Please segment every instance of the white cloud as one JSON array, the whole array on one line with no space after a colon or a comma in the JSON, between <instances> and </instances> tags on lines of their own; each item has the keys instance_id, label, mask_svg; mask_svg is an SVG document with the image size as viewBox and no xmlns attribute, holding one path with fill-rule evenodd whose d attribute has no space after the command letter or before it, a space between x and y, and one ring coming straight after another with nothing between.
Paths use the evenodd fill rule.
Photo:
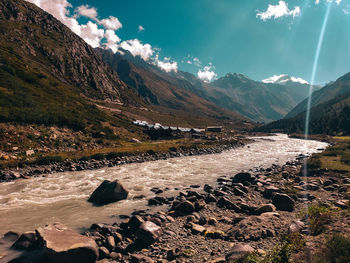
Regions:
<instances>
[{"instance_id":1,"label":"white cloud","mask_svg":"<svg viewBox=\"0 0 350 263\"><path fill-rule=\"evenodd\" d=\"M121 39L116 35L115 31L123 27L118 18L113 16L100 20L98 18L98 13L96 8L88 5L82 5L75 9L75 14L71 14L69 10L73 7L67 0L26 0L34 4L35 4L58 19L75 33L85 40L88 44L95 48L103 46L106 48L111 49L115 54L116 52L123 53L118 50L120 47L131 52L132 55L139 56L146 61L154 59L153 63L166 72L177 71L178 66L176 62L172 61L167 57L162 60L159 59L159 50L153 47L149 44L143 44L137 39L128 40L121 42ZM77 19L79 16L83 16L93 20L84 25L80 25ZM146 30L141 24L139 27L139 31ZM99 25L105 28L99 28Z\"/></svg>"},{"instance_id":2,"label":"white cloud","mask_svg":"<svg viewBox=\"0 0 350 263\"><path fill-rule=\"evenodd\" d=\"M276 19L287 16L291 16L294 18L300 15L301 14L301 10L299 6L294 7L293 11L289 9L287 3L284 1L278 1L280 2L276 5L272 5L270 4L265 12L259 12L256 17L264 21L268 20L273 18Z\"/></svg>"},{"instance_id":3,"label":"white cloud","mask_svg":"<svg viewBox=\"0 0 350 263\"><path fill-rule=\"evenodd\" d=\"M118 50L119 46L118 44L121 40L115 33L114 31L109 29L110 30L106 30L105 35L105 36L107 43L105 43L105 47L111 49L115 54Z\"/></svg>"},{"instance_id":4,"label":"white cloud","mask_svg":"<svg viewBox=\"0 0 350 263\"><path fill-rule=\"evenodd\" d=\"M122 26L122 25L118 18L111 16L110 15L108 19L103 19L98 22L106 28L106 29L117 30L123 27Z\"/></svg>"},{"instance_id":5,"label":"white cloud","mask_svg":"<svg viewBox=\"0 0 350 263\"><path fill-rule=\"evenodd\" d=\"M341 0L327 0L325 1L329 3L334 2L338 5L343 1ZM315 4L318 5L320 2L320 0L315 0Z\"/></svg>"},{"instance_id":6,"label":"white cloud","mask_svg":"<svg viewBox=\"0 0 350 263\"><path fill-rule=\"evenodd\" d=\"M98 12L97 14L97 9L95 7L91 7L88 5L83 5L76 8L76 12L81 16L87 17L93 20L97 20Z\"/></svg>"},{"instance_id":7,"label":"white cloud","mask_svg":"<svg viewBox=\"0 0 350 263\"><path fill-rule=\"evenodd\" d=\"M81 34L80 36L90 45L94 48L99 47L100 47L101 43L101 41L104 37L104 30L98 28L97 24L94 23L90 21L85 25L81 25Z\"/></svg>"},{"instance_id":8,"label":"white cloud","mask_svg":"<svg viewBox=\"0 0 350 263\"><path fill-rule=\"evenodd\" d=\"M205 82L209 82L216 78L217 76L218 75L214 72L214 68L212 64L210 63L209 65L204 67L203 70L199 70L197 74L198 78L204 81Z\"/></svg>"},{"instance_id":9,"label":"white cloud","mask_svg":"<svg viewBox=\"0 0 350 263\"><path fill-rule=\"evenodd\" d=\"M159 60L159 55L157 54L155 58L155 64L160 68L166 72L170 72L172 71L177 72L178 68L178 66L177 62L171 62L171 58L167 57L165 57L163 61Z\"/></svg>"},{"instance_id":10,"label":"white cloud","mask_svg":"<svg viewBox=\"0 0 350 263\"><path fill-rule=\"evenodd\" d=\"M138 32L146 31L145 30L145 28L141 25L139 25L138 28Z\"/></svg>"},{"instance_id":11,"label":"white cloud","mask_svg":"<svg viewBox=\"0 0 350 263\"><path fill-rule=\"evenodd\" d=\"M153 50L151 45L149 44L142 44L138 39L134 39L132 40L128 40L121 43L121 47L124 49L129 51L134 56L139 56L146 61L148 61L154 53L154 50Z\"/></svg>"},{"instance_id":12,"label":"white cloud","mask_svg":"<svg viewBox=\"0 0 350 263\"><path fill-rule=\"evenodd\" d=\"M275 75L269 78L262 80L263 83L273 83L284 84L291 81L292 82L294 82L303 84L307 84L309 83L305 80L301 78L291 77L289 75L283 74L281 75Z\"/></svg>"}]
</instances>

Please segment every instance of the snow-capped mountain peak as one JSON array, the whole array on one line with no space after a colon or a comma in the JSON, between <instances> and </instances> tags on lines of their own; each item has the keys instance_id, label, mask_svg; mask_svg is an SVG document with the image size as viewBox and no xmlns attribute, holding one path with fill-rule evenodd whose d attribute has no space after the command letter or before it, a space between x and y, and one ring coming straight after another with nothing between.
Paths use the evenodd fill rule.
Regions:
<instances>
[{"instance_id":1,"label":"snow-capped mountain peak","mask_svg":"<svg viewBox=\"0 0 350 263\"><path fill-rule=\"evenodd\" d=\"M303 84L309 84L307 81L301 78L291 77L288 75L283 74L281 75L275 75L269 78L262 80L263 83L269 83L280 84L284 84L288 82L293 82Z\"/></svg>"}]
</instances>

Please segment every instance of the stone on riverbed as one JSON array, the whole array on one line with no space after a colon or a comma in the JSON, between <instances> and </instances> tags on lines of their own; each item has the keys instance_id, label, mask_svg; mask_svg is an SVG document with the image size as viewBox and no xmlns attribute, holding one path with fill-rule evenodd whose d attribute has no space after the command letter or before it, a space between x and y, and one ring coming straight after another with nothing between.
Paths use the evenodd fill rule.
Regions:
<instances>
[{"instance_id":1,"label":"stone on riverbed","mask_svg":"<svg viewBox=\"0 0 350 263\"><path fill-rule=\"evenodd\" d=\"M128 194L128 192L124 187L119 181L120 180L116 180L112 182L107 180L106 180L102 182L102 183L92 194L88 200L88 201L93 203L96 205L103 205L122 200L127 198Z\"/></svg>"},{"instance_id":2,"label":"stone on riverbed","mask_svg":"<svg viewBox=\"0 0 350 263\"><path fill-rule=\"evenodd\" d=\"M137 240L140 245L144 246L148 246L152 244L159 239L160 235L161 235L162 231L161 227L160 227L154 223L149 221L145 221L147 222L142 223L136 233Z\"/></svg>"},{"instance_id":3,"label":"stone on riverbed","mask_svg":"<svg viewBox=\"0 0 350 263\"><path fill-rule=\"evenodd\" d=\"M254 252L254 249L250 246L248 245L236 244L226 256L226 262L231 263L236 262L238 258L239 259L248 254Z\"/></svg>"},{"instance_id":4,"label":"stone on riverbed","mask_svg":"<svg viewBox=\"0 0 350 263\"><path fill-rule=\"evenodd\" d=\"M291 197L287 196L289 195L283 194L278 193L274 195L272 199L272 203L275 205L277 209L283 211L287 211L292 212L294 209L294 201Z\"/></svg>"},{"instance_id":5,"label":"stone on riverbed","mask_svg":"<svg viewBox=\"0 0 350 263\"><path fill-rule=\"evenodd\" d=\"M52 263L69 263L82 262L87 263L91 262L94 263L98 257L99 254L97 245L94 240L87 237L79 234L59 223L54 224L45 226L37 229L36 233L45 253Z\"/></svg>"}]
</instances>

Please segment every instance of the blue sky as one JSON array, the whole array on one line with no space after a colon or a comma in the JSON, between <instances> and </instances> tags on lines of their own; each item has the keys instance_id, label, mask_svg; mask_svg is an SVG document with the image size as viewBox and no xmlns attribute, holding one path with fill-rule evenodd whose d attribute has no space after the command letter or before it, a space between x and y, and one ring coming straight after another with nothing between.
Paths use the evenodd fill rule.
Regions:
<instances>
[{"instance_id":1,"label":"blue sky","mask_svg":"<svg viewBox=\"0 0 350 263\"><path fill-rule=\"evenodd\" d=\"M212 71L212 77L220 77L229 72L239 72L259 81L274 75L285 74L310 80L316 50L328 3L332 2L331 10L323 41L315 82L321 84L331 81L350 71L350 0L344 0L243 0L130 0L126 1L116 0L50 0L51 6L53 2L69 11L66 17L74 19L81 25L90 24L79 31L83 38L92 39L93 45L105 45L107 28L101 21L112 16L118 19L121 25L113 27L114 35L110 34L108 38L115 48L122 46L141 52L145 59L152 57L160 67L170 70L177 69L187 71L197 75L200 70L205 77ZM44 0L27 0L38 4L45 10ZM98 38L91 38L90 33L98 34ZM85 7L78 12L77 9L80 5ZM282 3L286 5L288 9L284 11ZM47 10L55 15L55 9ZM67 7L68 2L73 7ZM73 25L70 21L66 25ZM142 49L146 43L146 48Z\"/></svg>"}]
</instances>

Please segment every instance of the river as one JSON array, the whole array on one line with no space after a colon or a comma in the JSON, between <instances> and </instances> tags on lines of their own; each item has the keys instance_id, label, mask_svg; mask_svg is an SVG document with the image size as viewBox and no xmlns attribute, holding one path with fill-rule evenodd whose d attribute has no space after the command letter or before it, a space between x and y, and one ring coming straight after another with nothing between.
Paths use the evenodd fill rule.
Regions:
<instances>
[{"instance_id":1,"label":"river","mask_svg":"<svg viewBox=\"0 0 350 263\"><path fill-rule=\"evenodd\" d=\"M183 189L192 184L202 185L206 183L215 185L217 177L224 176L231 176L238 172L258 167L268 167L274 164L283 164L290 160L294 160L299 154L309 154L317 152L319 148L324 148L328 145L322 142L289 138L285 135L278 135L274 136L253 138L257 141L248 145L217 154L184 157L141 163L129 164L116 167L76 172L68 172L52 174L42 177L38 177L27 180L23 179L0 184L0 235L10 230L21 232L33 230L39 226L58 221L80 231L82 227L88 227L93 223L110 223L116 220L116 216L130 213L136 209L145 209L148 198L155 195L149 190L154 187L167 188L171 189L165 193L172 195L176 188ZM101 207L95 207L86 201L95 188L105 179L111 180L119 179L130 192L128 199ZM145 195L143 199L135 201L134 196Z\"/></svg>"}]
</instances>

